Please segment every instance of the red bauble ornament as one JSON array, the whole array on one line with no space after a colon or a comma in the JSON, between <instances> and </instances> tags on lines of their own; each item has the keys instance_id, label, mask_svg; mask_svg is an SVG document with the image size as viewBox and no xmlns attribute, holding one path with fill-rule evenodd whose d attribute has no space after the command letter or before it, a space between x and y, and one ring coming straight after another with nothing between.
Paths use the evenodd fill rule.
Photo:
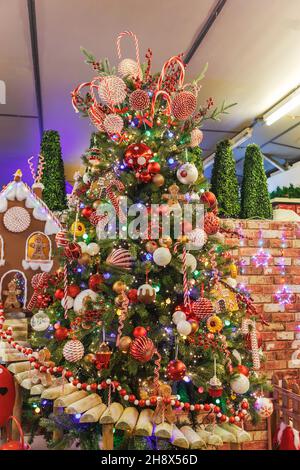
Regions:
<instances>
[{"instance_id":1,"label":"red bauble ornament","mask_svg":"<svg viewBox=\"0 0 300 470\"><path fill-rule=\"evenodd\" d=\"M124 160L126 164L129 168L133 168L137 169L139 168L146 167L149 161L153 156L153 152L146 144L142 143L135 143L137 144L132 144L128 146L125 152Z\"/></svg>"},{"instance_id":2,"label":"red bauble ornament","mask_svg":"<svg viewBox=\"0 0 300 470\"><path fill-rule=\"evenodd\" d=\"M206 213L204 219L204 230L208 235L212 235L217 233L218 232L220 227L220 223L219 218L212 212L208 212L210 213Z\"/></svg>"},{"instance_id":3,"label":"red bauble ornament","mask_svg":"<svg viewBox=\"0 0 300 470\"><path fill-rule=\"evenodd\" d=\"M68 295L73 298L75 298L80 292L81 291L79 286L74 284L69 286L68 287Z\"/></svg>"},{"instance_id":4,"label":"red bauble ornament","mask_svg":"<svg viewBox=\"0 0 300 470\"><path fill-rule=\"evenodd\" d=\"M140 362L144 363L150 361L155 351L155 347L151 339L150 339L146 337L138 337L131 343L130 348L130 353L133 358Z\"/></svg>"},{"instance_id":5,"label":"red bauble ornament","mask_svg":"<svg viewBox=\"0 0 300 470\"><path fill-rule=\"evenodd\" d=\"M200 297L197 301L193 302L191 308L193 316L198 320L204 320L213 314L213 307L212 303L209 299L202 297Z\"/></svg>"},{"instance_id":6,"label":"red bauble ornament","mask_svg":"<svg viewBox=\"0 0 300 470\"><path fill-rule=\"evenodd\" d=\"M54 296L57 300L62 300L64 297L64 290L59 288L55 291ZM41 298L40 300L42 303L43 299L43 298Z\"/></svg>"},{"instance_id":7,"label":"red bauble ornament","mask_svg":"<svg viewBox=\"0 0 300 470\"><path fill-rule=\"evenodd\" d=\"M144 327L140 326L136 327L135 327L133 331L133 336L136 338L140 337L144 337L147 336L147 331Z\"/></svg>"},{"instance_id":8,"label":"red bauble ornament","mask_svg":"<svg viewBox=\"0 0 300 470\"><path fill-rule=\"evenodd\" d=\"M137 303L138 301L137 293L138 293L137 289L130 289L127 294L127 296L132 303Z\"/></svg>"},{"instance_id":9,"label":"red bauble ornament","mask_svg":"<svg viewBox=\"0 0 300 470\"><path fill-rule=\"evenodd\" d=\"M93 212L93 208L92 208L88 206L87 206L83 208L81 212L81 215L86 218L89 219L89 218Z\"/></svg>"},{"instance_id":10,"label":"red bauble ornament","mask_svg":"<svg viewBox=\"0 0 300 470\"><path fill-rule=\"evenodd\" d=\"M149 183L152 179L152 177L150 173L149 173L147 169L141 172L137 172L136 175L137 179L145 183Z\"/></svg>"},{"instance_id":11,"label":"red bauble ornament","mask_svg":"<svg viewBox=\"0 0 300 470\"><path fill-rule=\"evenodd\" d=\"M74 242L71 242L65 247L64 251L64 255L70 260L75 260L79 259L82 255L82 251L80 246L78 243Z\"/></svg>"},{"instance_id":12,"label":"red bauble ornament","mask_svg":"<svg viewBox=\"0 0 300 470\"><path fill-rule=\"evenodd\" d=\"M152 174L159 173L161 169L160 164L157 162L150 162L148 165L147 170L148 168L148 172Z\"/></svg>"},{"instance_id":13,"label":"red bauble ornament","mask_svg":"<svg viewBox=\"0 0 300 470\"><path fill-rule=\"evenodd\" d=\"M240 365L237 366L237 371L241 374L246 375L244 376L249 376L249 369L245 366L240 364Z\"/></svg>"},{"instance_id":14,"label":"red bauble ornament","mask_svg":"<svg viewBox=\"0 0 300 470\"><path fill-rule=\"evenodd\" d=\"M200 199L203 204L210 209L214 209L215 208L217 204L217 200L215 194L209 191L205 191L201 196Z\"/></svg>"},{"instance_id":15,"label":"red bauble ornament","mask_svg":"<svg viewBox=\"0 0 300 470\"><path fill-rule=\"evenodd\" d=\"M97 292L101 289L101 284L103 284L104 280L102 275L97 273L91 276L88 283L89 288L94 291Z\"/></svg>"},{"instance_id":16,"label":"red bauble ornament","mask_svg":"<svg viewBox=\"0 0 300 470\"><path fill-rule=\"evenodd\" d=\"M65 327L60 326L60 327L57 328L54 334L56 340L58 341L62 341L66 339L68 335L68 329Z\"/></svg>"},{"instance_id":17,"label":"red bauble ornament","mask_svg":"<svg viewBox=\"0 0 300 470\"><path fill-rule=\"evenodd\" d=\"M4 426L9 418L13 413L14 404L15 398L15 389L14 380L12 374L8 371L6 367L0 365L0 428Z\"/></svg>"},{"instance_id":18,"label":"red bauble ornament","mask_svg":"<svg viewBox=\"0 0 300 470\"><path fill-rule=\"evenodd\" d=\"M192 92L188 91L181 91L173 99L171 107L173 116L177 119L181 120L185 120L189 118L195 111L197 106L197 100L195 96Z\"/></svg>"},{"instance_id":19,"label":"red bauble ornament","mask_svg":"<svg viewBox=\"0 0 300 470\"><path fill-rule=\"evenodd\" d=\"M182 361L178 360L173 360L171 361L170 361L167 367L167 375L169 379L169 380L178 381L183 379L186 373L186 367L184 363Z\"/></svg>"}]
</instances>

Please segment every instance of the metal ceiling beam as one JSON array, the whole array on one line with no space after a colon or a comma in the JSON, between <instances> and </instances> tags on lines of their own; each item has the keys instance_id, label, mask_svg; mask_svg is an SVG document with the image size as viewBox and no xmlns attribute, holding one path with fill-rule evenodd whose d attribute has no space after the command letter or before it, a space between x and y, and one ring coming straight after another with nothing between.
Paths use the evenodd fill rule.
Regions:
<instances>
[{"instance_id":1,"label":"metal ceiling beam","mask_svg":"<svg viewBox=\"0 0 300 470\"><path fill-rule=\"evenodd\" d=\"M40 71L39 62L38 45L37 30L36 15L35 0L27 0L27 4L29 24L31 41L31 48L33 67L35 86L35 90L37 107L39 126L40 137L42 138L43 130L44 132L43 114L42 97L41 88Z\"/></svg>"},{"instance_id":2,"label":"metal ceiling beam","mask_svg":"<svg viewBox=\"0 0 300 470\"><path fill-rule=\"evenodd\" d=\"M262 154L263 156L265 160L266 160L282 172L286 171L288 168L278 162L273 158L270 156L263 153Z\"/></svg>"},{"instance_id":3,"label":"metal ceiling beam","mask_svg":"<svg viewBox=\"0 0 300 470\"><path fill-rule=\"evenodd\" d=\"M227 1L228 0L218 0L216 4L208 18L203 26L197 35L193 43L190 48L186 53L183 59L185 63L189 63L191 59L197 50L207 34L213 24L219 15L221 11L225 5Z\"/></svg>"}]
</instances>

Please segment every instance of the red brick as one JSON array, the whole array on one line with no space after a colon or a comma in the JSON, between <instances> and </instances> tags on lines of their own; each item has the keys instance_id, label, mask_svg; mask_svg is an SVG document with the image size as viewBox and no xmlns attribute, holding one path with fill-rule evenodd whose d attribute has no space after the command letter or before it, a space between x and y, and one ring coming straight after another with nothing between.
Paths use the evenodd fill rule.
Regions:
<instances>
[{"instance_id":1,"label":"red brick","mask_svg":"<svg viewBox=\"0 0 300 470\"><path fill-rule=\"evenodd\" d=\"M294 321L295 317L295 315L294 313L282 312L279 313L277 312L273 313L272 314L272 320L276 322L277 321L285 321L287 322Z\"/></svg>"},{"instance_id":2,"label":"red brick","mask_svg":"<svg viewBox=\"0 0 300 470\"><path fill-rule=\"evenodd\" d=\"M245 450L267 450L267 441L250 441L242 444L242 449Z\"/></svg>"}]
</instances>

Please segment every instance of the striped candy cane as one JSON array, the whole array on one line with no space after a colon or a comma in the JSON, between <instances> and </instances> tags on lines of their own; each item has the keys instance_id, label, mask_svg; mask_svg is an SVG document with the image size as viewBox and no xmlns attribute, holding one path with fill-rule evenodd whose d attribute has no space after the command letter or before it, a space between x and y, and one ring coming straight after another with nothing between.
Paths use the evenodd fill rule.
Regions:
<instances>
[{"instance_id":1,"label":"striped candy cane","mask_svg":"<svg viewBox=\"0 0 300 470\"><path fill-rule=\"evenodd\" d=\"M164 63L160 76L157 83L157 89L160 90L162 86L162 83L165 77L167 70L172 63L176 63L178 64L180 68L179 83L179 87L182 87L184 81L185 75L185 66L182 60L179 56L174 56Z\"/></svg>"},{"instance_id":2,"label":"striped candy cane","mask_svg":"<svg viewBox=\"0 0 300 470\"><path fill-rule=\"evenodd\" d=\"M64 317L65 319L68 318L68 298L67 300L68 294L68 277L67 262L65 262L64 265L64 294L63 301L64 313Z\"/></svg>"},{"instance_id":3,"label":"striped candy cane","mask_svg":"<svg viewBox=\"0 0 300 470\"><path fill-rule=\"evenodd\" d=\"M165 98L167 102L167 107L165 113L168 115L172 114L171 113L171 98L169 94L165 91L161 90L158 90L154 93L151 104L150 119L152 121L154 116L155 110L155 106L157 98L159 95L163 95Z\"/></svg>"},{"instance_id":4,"label":"striped candy cane","mask_svg":"<svg viewBox=\"0 0 300 470\"><path fill-rule=\"evenodd\" d=\"M250 319L243 319L241 329L243 334L245 335L249 334L250 336L251 350L252 355L253 369L255 370L259 370L260 368L260 361L258 349L258 345L256 331L256 324L254 320Z\"/></svg>"},{"instance_id":5,"label":"striped candy cane","mask_svg":"<svg viewBox=\"0 0 300 470\"><path fill-rule=\"evenodd\" d=\"M119 320L118 333L116 341L116 346L118 347L120 342L121 334L122 336L122 331L124 326L124 322L128 311L129 299L126 295L127 294L123 294L122 297L121 310L122 312L120 316L119 315Z\"/></svg>"},{"instance_id":6,"label":"striped candy cane","mask_svg":"<svg viewBox=\"0 0 300 470\"><path fill-rule=\"evenodd\" d=\"M120 33L117 39L117 44L116 42L118 58L121 59L122 55L121 54L121 50L120 45L121 41L124 36L129 36L133 38L135 45L136 57L136 61L138 65L138 69L140 70L140 58L139 45L137 37L133 32L129 31L125 31L121 33Z\"/></svg>"},{"instance_id":7,"label":"striped candy cane","mask_svg":"<svg viewBox=\"0 0 300 470\"><path fill-rule=\"evenodd\" d=\"M77 86L71 93L72 101L72 105L76 113L80 112L79 111L79 109L77 105L78 103L78 98L82 89L83 88L91 85L91 82L86 82Z\"/></svg>"}]
</instances>

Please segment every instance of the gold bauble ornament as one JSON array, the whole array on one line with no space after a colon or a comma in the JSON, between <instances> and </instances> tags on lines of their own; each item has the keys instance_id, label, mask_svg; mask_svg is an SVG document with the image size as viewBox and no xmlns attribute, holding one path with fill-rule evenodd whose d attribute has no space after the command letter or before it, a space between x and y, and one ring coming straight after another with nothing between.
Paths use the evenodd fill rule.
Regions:
<instances>
[{"instance_id":1,"label":"gold bauble ornament","mask_svg":"<svg viewBox=\"0 0 300 470\"><path fill-rule=\"evenodd\" d=\"M237 267L233 262L230 266L230 276L234 279L236 279L238 272Z\"/></svg>"},{"instance_id":2,"label":"gold bauble ornament","mask_svg":"<svg viewBox=\"0 0 300 470\"><path fill-rule=\"evenodd\" d=\"M123 281L119 280L114 283L112 288L115 293L120 294L126 290L127 288L126 284Z\"/></svg>"},{"instance_id":3,"label":"gold bauble ornament","mask_svg":"<svg viewBox=\"0 0 300 470\"><path fill-rule=\"evenodd\" d=\"M192 334L196 333L197 332L199 328L199 324L197 320L191 319L193 320L188 320L188 321L190 324L192 328L191 333Z\"/></svg>"},{"instance_id":4,"label":"gold bauble ornament","mask_svg":"<svg viewBox=\"0 0 300 470\"><path fill-rule=\"evenodd\" d=\"M156 250L158 246L156 242L154 241L148 241L145 246L146 250L148 253L152 253Z\"/></svg>"},{"instance_id":5,"label":"gold bauble ornament","mask_svg":"<svg viewBox=\"0 0 300 470\"><path fill-rule=\"evenodd\" d=\"M120 339L119 344L119 348L123 353L127 353L129 350L131 343L132 343L132 339L128 336L122 336Z\"/></svg>"},{"instance_id":6,"label":"gold bauble ornament","mask_svg":"<svg viewBox=\"0 0 300 470\"><path fill-rule=\"evenodd\" d=\"M169 236L164 237L159 239L159 244L160 246L170 248L172 245L172 238Z\"/></svg>"},{"instance_id":7,"label":"gold bauble ornament","mask_svg":"<svg viewBox=\"0 0 300 470\"><path fill-rule=\"evenodd\" d=\"M86 265L90 263L91 259L90 255L87 253L83 253L81 257L80 259L79 257L78 263L82 265Z\"/></svg>"},{"instance_id":8,"label":"gold bauble ornament","mask_svg":"<svg viewBox=\"0 0 300 470\"><path fill-rule=\"evenodd\" d=\"M157 174L153 176L152 181L156 187L160 187L164 185L165 180L164 176L160 174Z\"/></svg>"},{"instance_id":9,"label":"gold bauble ornament","mask_svg":"<svg viewBox=\"0 0 300 470\"><path fill-rule=\"evenodd\" d=\"M96 210L99 206L101 204L101 200L97 200L93 202L93 208Z\"/></svg>"},{"instance_id":10,"label":"gold bauble ornament","mask_svg":"<svg viewBox=\"0 0 300 470\"><path fill-rule=\"evenodd\" d=\"M90 364L94 362L96 358L95 354L91 353L89 353L85 355L83 359L85 363Z\"/></svg>"},{"instance_id":11,"label":"gold bauble ornament","mask_svg":"<svg viewBox=\"0 0 300 470\"><path fill-rule=\"evenodd\" d=\"M183 235L178 238L178 242L181 243L185 244L189 242L189 239L187 235Z\"/></svg>"}]
</instances>

